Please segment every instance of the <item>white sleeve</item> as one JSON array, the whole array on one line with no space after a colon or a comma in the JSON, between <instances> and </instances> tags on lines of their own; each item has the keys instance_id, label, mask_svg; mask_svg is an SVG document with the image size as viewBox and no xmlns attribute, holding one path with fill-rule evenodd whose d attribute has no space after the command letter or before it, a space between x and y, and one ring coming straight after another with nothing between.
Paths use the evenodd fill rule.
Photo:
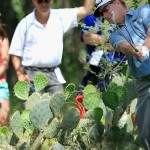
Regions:
<instances>
[{"instance_id":1,"label":"white sleeve","mask_svg":"<svg viewBox=\"0 0 150 150\"><path fill-rule=\"evenodd\" d=\"M58 12L59 15L63 25L64 30L64 34L66 32L70 29L74 27L77 27L78 26L77 15L77 8L67 8L63 9L59 9Z\"/></svg>"},{"instance_id":2,"label":"white sleeve","mask_svg":"<svg viewBox=\"0 0 150 150\"><path fill-rule=\"evenodd\" d=\"M25 37L26 28L25 19L24 19L20 21L15 30L10 46L9 53L10 54L22 57L23 56L23 52Z\"/></svg>"}]
</instances>

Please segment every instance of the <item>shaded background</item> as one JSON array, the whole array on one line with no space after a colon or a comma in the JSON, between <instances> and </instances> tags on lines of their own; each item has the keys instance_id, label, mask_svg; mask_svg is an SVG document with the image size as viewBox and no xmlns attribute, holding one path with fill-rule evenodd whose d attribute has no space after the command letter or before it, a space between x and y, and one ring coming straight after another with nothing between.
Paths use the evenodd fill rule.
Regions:
<instances>
[{"instance_id":1,"label":"shaded background","mask_svg":"<svg viewBox=\"0 0 150 150\"><path fill-rule=\"evenodd\" d=\"M67 82L64 86L69 83L74 83L78 87L84 73L84 67L82 61L83 59L84 61L85 54L84 45L80 40L80 36L81 28L79 24L79 27L71 30L67 33L65 34L64 39L64 50L62 62L61 67L60 65L63 74ZM15 29L18 23L23 17L31 12L32 12L33 8L32 4L32 0L0 0L0 9L1 17L0 17L5 24L5 28L8 34L9 39L10 43ZM16 75L13 68L11 61L8 70L8 80L10 92L11 112L19 108L18 102L16 97L14 96L13 89L15 83L17 82ZM84 0L54 0L54 2L52 8L67 8L81 6L84 2ZM148 0L125 0L126 3L129 8L132 7L136 8L137 7L148 2Z\"/></svg>"},{"instance_id":2,"label":"shaded background","mask_svg":"<svg viewBox=\"0 0 150 150\"><path fill-rule=\"evenodd\" d=\"M84 55L85 51L84 49L84 45L80 40L80 33L81 29L79 25L79 27L72 29L67 33L65 34L64 39L64 51L63 56L62 63L60 67L67 83L63 86L65 86L69 83L75 83L77 87L78 86L82 77L84 73L83 66L80 60L82 56L80 55ZM5 0L0 0L0 8L1 18L2 20L5 24L5 28L8 34L9 40L11 42L12 37L16 27L18 23L23 17L31 12L32 12L33 8L32 4L32 0L11 0L3 1ZM20 106L16 97L14 96L13 89L14 86L17 81L16 75L13 67L11 62L10 60L9 69L8 67L7 77L9 85L10 92L11 112L15 110L20 108ZM51 7L55 8L74 7L79 6L82 4L83 0L79 1L70 0L55 0L53 6Z\"/></svg>"}]
</instances>

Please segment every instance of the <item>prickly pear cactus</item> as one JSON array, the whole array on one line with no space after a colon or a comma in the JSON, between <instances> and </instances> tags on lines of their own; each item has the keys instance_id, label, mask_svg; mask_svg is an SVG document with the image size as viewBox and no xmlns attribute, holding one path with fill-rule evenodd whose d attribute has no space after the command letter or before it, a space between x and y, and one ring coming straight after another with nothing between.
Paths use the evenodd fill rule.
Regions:
<instances>
[{"instance_id":1,"label":"prickly pear cactus","mask_svg":"<svg viewBox=\"0 0 150 150\"><path fill-rule=\"evenodd\" d=\"M84 98L83 103L86 109L89 110L93 110L94 108L99 107L100 103L101 98L100 100L100 94L97 92L91 92L93 93L89 93L84 96Z\"/></svg>"},{"instance_id":2,"label":"prickly pear cactus","mask_svg":"<svg viewBox=\"0 0 150 150\"><path fill-rule=\"evenodd\" d=\"M58 134L59 130L60 123L59 123L58 119L54 118L50 124L44 128L44 134L46 138L50 138L49 139L54 137Z\"/></svg>"},{"instance_id":3,"label":"prickly pear cactus","mask_svg":"<svg viewBox=\"0 0 150 150\"><path fill-rule=\"evenodd\" d=\"M119 99L119 102L123 101L123 99L124 101L126 97L127 98L128 93L126 88L122 86L119 86L113 90L116 92L116 93Z\"/></svg>"},{"instance_id":4,"label":"prickly pear cactus","mask_svg":"<svg viewBox=\"0 0 150 150\"><path fill-rule=\"evenodd\" d=\"M47 86L48 82L48 80L46 76L47 75L45 75L42 73L37 73L34 77L34 86L36 91L39 91L43 89Z\"/></svg>"},{"instance_id":5,"label":"prickly pear cactus","mask_svg":"<svg viewBox=\"0 0 150 150\"><path fill-rule=\"evenodd\" d=\"M124 85L123 80L121 76L115 76L114 78L113 76L112 82L116 83L118 86L123 86Z\"/></svg>"},{"instance_id":6,"label":"prickly pear cactus","mask_svg":"<svg viewBox=\"0 0 150 150\"><path fill-rule=\"evenodd\" d=\"M99 123L103 115L103 110L100 108L98 107L94 109L93 112L93 117L95 121Z\"/></svg>"},{"instance_id":7,"label":"prickly pear cactus","mask_svg":"<svg viewBox=\"0 0 150 150\"><path fill-rule=\"evenodd\" d=\"M32 107L30 114L30 119L34 126L39 129L39 130L44 129L45 126L49 124L47 123L52 120L53 116L52 112L49 106L49 100L44 100L40 101L35 105Z\"/></svg>"},{"instance_id":8,"label":"prickly pear cactus","mask_svg":"<svg viewBox=\"0 0 150 150\"><path fill-rule=\"evenodd\" d=\"M129 102L130 104L131 100L134 100L137 96L137 92L135 86L136 86L136 82L132 80L128 80L128 81L125 85L125 86L128 91L128 95L127 102Z\"/></svg>"},{"instance_id":9,"label":"prickly pear cactus","mask_svg":"<svg viewBox=\"0 0 150 150\"><path fill-rule=\"evenodd\" d=\"M9 129L8 128L4 126L5 127L0 127L0 141L2 137L3 138L4 136L4 138L7 137L8 137L9 133ZM1 141L0 144L1 146Z\"/></svg>"},{"instance_id":10,"label":"prickly pear cactus","mask_svg":"<svg viewBox=\"0 0 150 150\"><path fill-rule=\"evenodd\" d=\"M65 102L65 98L63 93L57 93L55 94L54 94L50 101L49 105L54 115L54 116L58 116L60 114Z\"/></svg>"},{"instance_id":11,"label":"prickly pear cactus","mask_svg":"<svg viewBox=\"0 0 150 150\"><path fill-rule=\"evenodd\" d=\"M84 96L90 93L97 92L97 90L95 86L88 84L90 85L88 85L84 88L83 93Z\"/></svg>"},{"instance_id":12,"label":"prickly pear cactus","mask_svg":"<svg viewBox=\"0 0 150 150\"><path fill-rule=\"evenodd\" d=\"M103 94L103 101L105 105L113 110L117 109L117 108L119 105L119 99L116 93L117 92L109 91L105 91Z\"/></svg>"},{"instance_id":13,"label":"prickly pear cactus","mask_svg":"<svg viewBox=\"0 0 150 150\"><path fill-rule=\"evenodd\" d=\"M35 92L31 94L25 104L25 108L28 109L30 109L41 100L41 94L40 94L36 92Z\"/></svg>"},{"instance_id":14,"label":"prickly pear cactus","mask_svg":"<svg viewBox=\"0 0 150 150\"><path fill-rule=\"evenodd\" d=\"M95 146L97 142L99 142L102 137L103 132L104 131L100 130L100 128L98 124L94 124L89 130L89 138L92 146L94 147Z\"/></svg>"},{"instance_id":15,"label":"prickly pear cactus","mask_svg":"<svg viewBox=\"0 0 150 150\"><path fill-rule=\"evenodd\" d=\"M74 99L73 97L75 97L76 92L75 94L76 89L75 91L76 87L75 84L71 83L67 85L64 91L64 95L67 102L68 101Z\"/></svg>"},{"instance_id":16,"label":"prickly pear cactus","mask_svg":"<svg viewBox=\"0 0 150 150\"><path fill-rule=\"evenodd\" d=\"M111 82L108 86L107 90L110 91L114 91L115 87L116 89L118 85L116 83L112 82Z\"/></svg>"},{"instance_id":17,"label":"prickly pear cactus","mask_svg":"<svg viewBox=\"0 0 150 150\"><path fill-rule=\"evenodd\" d=\"M14 134L20 139L22 138L23 134L23 127L21 123L21 116L19 111L16 111L11 118L10 123L12 129Z\"/></svg>"},{"instance_id":18,"label":"prickly pear cactus","mask_svg":"<svg viewBox=\"0 0 150 150\"><path fill-rule=\"evenodd\" d=\"M34 127L32 123L30 122L29 113L30 115L30 111L31 110L27 109L26 110L22 112L21 117L21 124L31 135L33 133Z\"/></svg>"},{"instance_id":19,"label":"prickly pear cactus","mask_svg":"<svg viewBox=\"0 0 150 150\"><path fill-rule=\"evenodd\" d=\"M14 92L17 97L22 100L27 100L29 95L30 88L28 83L24 81L19 81L15 84L14 88Z\"/></svg>"},{"instance_id":20,"label":"prickly pear cactus","mask_svg":"<svg viewBox=\"0 0 150 150\"><path fill-rule=\"evenodd\" d=\"M80 120L80 115L78 109L74 107L72 107L67 110L65 112L63 116L62 121L60 127L62 129L65 131L68 130L70 130L77 126Z\"/></svg>"}]
</instances>

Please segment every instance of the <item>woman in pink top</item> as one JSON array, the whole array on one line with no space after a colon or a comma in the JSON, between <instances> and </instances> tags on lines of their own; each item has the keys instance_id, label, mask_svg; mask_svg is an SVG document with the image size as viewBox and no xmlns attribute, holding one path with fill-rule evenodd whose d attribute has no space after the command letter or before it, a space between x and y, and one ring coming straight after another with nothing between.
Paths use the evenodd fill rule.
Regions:
<instances>
[{"instance_id":1,"label":"woman in pink top","mask_svg":"<svg viewBox=\"0 0 150 150\"><path fill-rule=\"evenodd\" d=\"M4 126L5 124L5 127L8 123L9 117L9 93L8 84L6 80L6 72L8 67L9 57L8 51L9 49L9 41L6 33L3 27L3 25L1 21L0 23L0 126Z\"/></svg>"}]
</instances>

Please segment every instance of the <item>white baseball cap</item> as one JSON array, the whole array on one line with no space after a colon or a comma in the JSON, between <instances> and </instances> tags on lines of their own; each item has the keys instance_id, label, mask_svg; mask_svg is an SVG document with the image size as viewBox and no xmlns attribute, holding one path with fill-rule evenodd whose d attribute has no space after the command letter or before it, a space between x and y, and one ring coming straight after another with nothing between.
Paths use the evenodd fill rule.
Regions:
<instances>
[{"instance_id":1,"label":"white baseball cap","mask_svg":"<svg viewBox=\"0 0 150 150\"><path fill-rule=\"evenodd\" d=\"M100 7L109 2L113 0L96 0L96 8L94 12L94 17L99 17L100 15L99 11L98 10Z\"/></svg>"}]
</instances>

